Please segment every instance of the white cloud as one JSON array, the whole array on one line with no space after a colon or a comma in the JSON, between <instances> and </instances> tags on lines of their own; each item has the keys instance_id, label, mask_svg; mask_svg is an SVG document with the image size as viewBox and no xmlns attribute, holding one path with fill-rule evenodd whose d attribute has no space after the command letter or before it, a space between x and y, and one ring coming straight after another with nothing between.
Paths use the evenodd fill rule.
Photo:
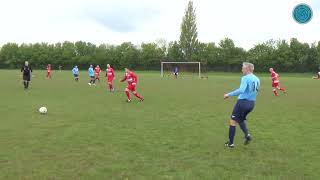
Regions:
<instances>
[{"instance_id":1,"label":"white cloud","mask_svg":"<svg viewBox=\"0 0 320 180\"><path fill-rule=\"evenodd\" d=\"M67 40L72 41L76 41L81 40L96 43L105 43L118 44L125 41L130 41L137 44L144 42L149 42L161 38L171 41L179 39L181 22L188 0L182 0L70 0L0 0L0 45L9 42L25 43L42 42L48 42L53 43ZM194 0L194 4L196 8L199 39L204 42L217 42L226 37L230 37L235 41L236 45L241 46L247 49L260 42L266 41L270 39L288 39L292 37L296 37L301 41L311 43L320 40L320 34L318 30L320 26L320 3L316 0L306 0L302 1L298 0L244 0L240 1L230 0ZM297 24L292 18L291 12L294 6L302 2L310 4L314 11L314 17L310 23L303 25Z\"/></svg>"}]
</instances>

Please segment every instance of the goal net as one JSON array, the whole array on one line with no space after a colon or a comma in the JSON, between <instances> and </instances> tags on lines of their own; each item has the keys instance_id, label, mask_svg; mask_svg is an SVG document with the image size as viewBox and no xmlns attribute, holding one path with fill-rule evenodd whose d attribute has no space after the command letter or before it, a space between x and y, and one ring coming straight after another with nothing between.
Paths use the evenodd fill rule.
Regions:
<instances>
[{"instance_id":1,"label":"goal net","mask_svg":"<svg viewBox=\"0 0 320 180\"><path fill-rule=\"evenodd\" d=\"M200 78L202 77L201 70L201 63L199 62L161 62L161 77L172 76L173 76L174 73L176 69L177 70L179 74L179 76L183 76L188 75L195 76Z\"/></svg>"}]
</instances>

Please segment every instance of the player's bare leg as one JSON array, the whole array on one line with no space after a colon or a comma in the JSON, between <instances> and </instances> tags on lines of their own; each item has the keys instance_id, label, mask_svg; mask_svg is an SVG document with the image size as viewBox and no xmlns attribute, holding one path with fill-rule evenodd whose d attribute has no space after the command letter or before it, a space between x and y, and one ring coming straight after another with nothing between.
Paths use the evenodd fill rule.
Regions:
<instances>
[{"instance_id":1,"label":"player's bare leg","mask_svg":"<svg viewBox=\"0 0 320 180\"><path fill-rule=\"evenodd\" d=\"M46 76L46 79L51 79L51 73L48 72Z\"/></svg>"},{"instance_id":2,"label":"player's bare leg","mask_svg":"<svg viewBox=\"0 0 320 180\"><path fill-rule=\"evenodd\" d=\"M108 82L109 90L110 92L114 92L114 90L112 82Z\"/></svg>"},{"instance_id":3,"label":"player's bare leg","mask_svg":"<svg viewBox=\"0 0 320 180\"><path fill-rule=\"evenodd\" d=\"M139 95L136 91L132 91L134 95L135 96L141 101L143 101L145 99Z\"/></svg>"},{"instance_id":4,"label":"player's bare leg","mask_svg":"<svg viewBox=\"0 0 320 180\"><path fill-rule=\"evenodd\" d=\"M131 96L128 88L126 88L125 91L125 93L127 97L127 102L131 102Z\"/></svg>"},{"instance_id":5,"label":"player's bare leg","mask_svg":"<svg viewBox=\"0 0 320 180\"><path fill-rule=\"evenodd\" d=\"M285 88L281 88L280 86L275 87L278 88L276 89L284 93L285 95L286 93L286 92Z\"/></svg>"},{"instance_id":6,"label":"player's bare leg","mask_svg":"<svg viewBox=\"0 0 320 180\"><path fill-rule=\"evenodd\" d=\"M276 88L273 88L273 93L276 95L274 96L279 96L279 95Z\"/></svg>"}]
</instances>

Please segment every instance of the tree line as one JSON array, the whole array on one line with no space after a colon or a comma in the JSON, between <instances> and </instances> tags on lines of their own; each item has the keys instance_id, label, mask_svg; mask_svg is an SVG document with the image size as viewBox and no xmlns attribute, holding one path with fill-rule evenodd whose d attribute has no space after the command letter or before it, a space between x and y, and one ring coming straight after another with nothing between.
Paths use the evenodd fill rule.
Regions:
<instances>
[{"instance_id":1,"label":"tree line","mask_svg":"<svg viewBox=\"0 0 320 180\"><path fill-rule=\"evenodd\" d=\"M235 46L234 42L231 38L226 38L217 43L207 43L199 42L197 29L195 9L191 0L189 0L181 25L181 32L179 41L175 41L168 43L164 40L159 40L153 43L143 43L139 45L135 45L130 42L125 42L120 45L114 45L106 44L96 45L89 42L77 41L79 42L67 42L52 44L45 43L25 44L7 43L0 48L0 68L20 68L24 61L28 60L32 64L33 68L45 68L46 64L51 64L54 68L60 66L70 69L72 66L77 65L81 68L86 68L91 64L106 67L106 64L110 64L116 69L121 69L125 67L141 70L159 70L161 61L197 61L202 63L204 69L218 71L239 71L241 63L245 61L254 63L257 71L267 71L269 67L274 67L277 71L288 72L311 72L318 71L320 67L320 42L311 44L303 43L299 42L296 38L292 38L289 42L285 40L270 40L256 45L252 48L248 50Z\"/></svg>"},{"instance_id":2,"label":"tree line","mask_svg":"<svg viewBox=\"0 0 320 180\"><path fill-rule=\"evenodd\" d=\"M295 37L288 42L284 40L272 40L256 45L247 51L240 47L236 47L232 39L227 38L222 40L218 44L212 43L203 43L199 42L192 53L190 58L186 59L179 42L175 41L168 43L162 41L155 43L143 43L140 45L135 45L129 42L125 42L119 45L113 45L105 44L97 45L87 42L80 41L75 43L71 42L67 42L52 44L45 43L25 44L8 43L2 46L0 52L0 68L11 69L20 68L24 61L28 60L32 64L33 68L39 69L43 68L49 63L57 68L60 64L65 68L70 68L76 64L81 68L86 68L91 64L98 64L104 68L107 63L111 64L117 69L121 69L125 67L141 70L159 70L161 61L200 61L208 70L221 71L239 71L239 67L242 62L246 61L254 63L257 71L266 71L268 67L273 67L279 71L286 72L314 72L319 70L320 60L320 42L311 44L303 43L299 42Z\"/></svg>"}]
</instances>

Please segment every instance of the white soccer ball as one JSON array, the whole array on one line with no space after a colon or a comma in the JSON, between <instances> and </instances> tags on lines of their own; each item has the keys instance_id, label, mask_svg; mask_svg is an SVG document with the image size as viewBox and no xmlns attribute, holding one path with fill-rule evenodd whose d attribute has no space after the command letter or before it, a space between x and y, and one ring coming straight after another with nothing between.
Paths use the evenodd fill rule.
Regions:
<instances>
[{"instance_id":1,"label":"white soccer ball","mask_svg":"<svg viewBox=\"0 0 320 180\"><path fill-rule=\"evenodd\" d=\"M41 114L46 114L47 112L47 108L45 107L41 107L40 106L39 111Z\"/></svg>"}]
</instances>

